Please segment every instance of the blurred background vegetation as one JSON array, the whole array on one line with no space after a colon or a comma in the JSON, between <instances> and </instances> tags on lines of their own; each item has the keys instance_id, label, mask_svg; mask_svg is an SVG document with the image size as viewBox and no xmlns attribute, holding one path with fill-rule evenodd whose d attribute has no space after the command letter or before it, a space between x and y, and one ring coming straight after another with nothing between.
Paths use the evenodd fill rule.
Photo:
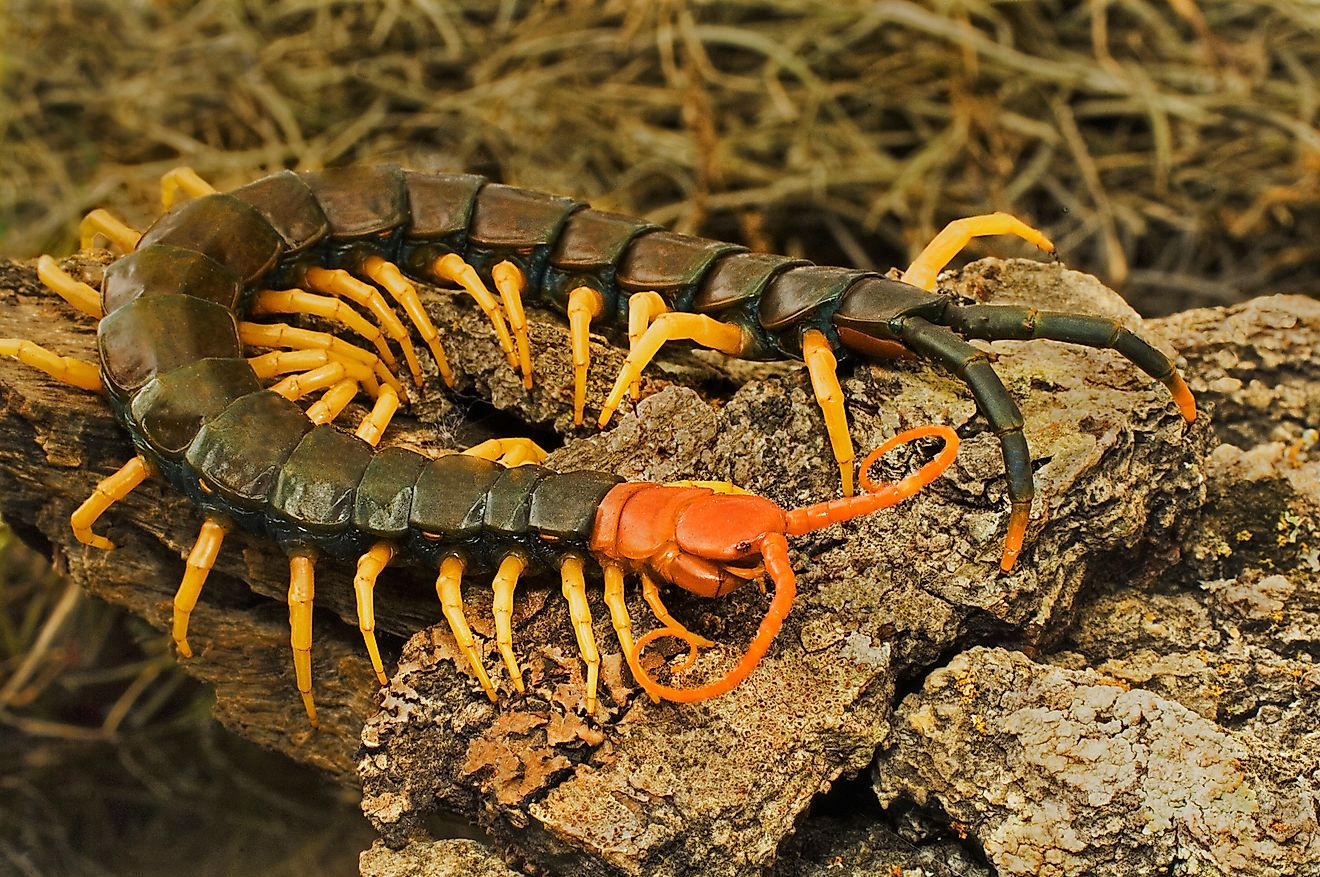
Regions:
<instances>
[{"instance_id":1,"label":"blurred background vegetation","mask_svg":"<svg viewBox=\"0 0 1320 877\"><path fill-rule=\"evenodd\" d=\"M684 230L832 263L885 268L903 263L949 219L1005 209L1046 230L1070 265L1100 276L1148 316L1237 301L1256 294L1320 290L1319 5L1308 0L1057 0L725 0L713 1L271 0L9 0L0 10L0 254L18 258L72 250L81 214L103 205L142 225L155 214L160 174L185 162L223 189L279 167L312 168L364 160L392 160L417 168L476 171L506 182L575 195ZM177 673L161 634L72 592L11 538L0 535L0 874L110 873L355 872L354 855L371 837L348 796L313 777L250 750L208 722L207 696ZM1027 255L1021 243L990 240L970 254Z\"/></svg>"}]
</instances>

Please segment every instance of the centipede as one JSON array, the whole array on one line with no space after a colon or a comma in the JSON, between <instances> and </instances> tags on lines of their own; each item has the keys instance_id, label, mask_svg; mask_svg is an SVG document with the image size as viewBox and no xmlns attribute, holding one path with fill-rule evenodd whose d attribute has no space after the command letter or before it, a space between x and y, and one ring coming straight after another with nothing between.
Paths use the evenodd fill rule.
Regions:
<instances>
[{"instance_id":1,"label":"centipede","mask_svg":"<svg viewBox=\"0 0 1320 877\"><path fill-rule=\"evenodd\" d=\"M150 476L161 478L194 504L203 520L173 603L172 637L181 658L189 658L188 622L227 533L238 527L274 540L288 556L290 635L296 684L310 723L317 725L311 668L315 564L354 559L358 622L369 659L382 685L388 680L374 633L373 588L388 565L406 560L433 571L442 612L477 684L493 702L498 696L462 607L464 578L491 575L495 642L514 692L525 692L510 621L519 580L535 573L558 574L583 662L586 713L595 713L600 662L587 596L588 566L598 569L613 628L635 680L654 699L689 702L726 694L750 675L767 653L793 604L796 586L787 539L900 504L941 475L957 454L958 434L937 423L897 433L857 464L838 375L840 361L919 356L963 380L1002 448L1009 512L1000 569L1010 572L1022 552L1035 487L1021 413L976 340L1046 339L1114 350L1167 387L1186 422L1196 419L1196 403L1171 359L1113 319L1012 305L966 304L935 291L937 275L976 236L1013 234L1052 254L1045 234L1000 212L952 222L900 274L832 267L661 228L645 220L591 208L580 200L496 183L478 175L413 171L390 165L361 165L317 171L278 171L223 194L185 167L162 179L163 214L142 233L101 209L83 220L83 246L106 237L123 255L107 266L99 290L65 273L51 256L37 261L42 283L97 323L97 363L61 355L27 339L0 339L0 351L69 385L103 394L136 453L70 516L75 537L95 549L114 545L92 529L102 514ZM592 332L630 349L595 421L604 429L664 345L682 341L738 358L804 361L839 473L840 496L791 510L725 482L638 482L604 471L555 471L544 466L545 452L528 439L498 439L438 457L381 442L393 417L424 378L418 338L445 385L456 382L440 334L417 295L416 283L444 286L481 308L505 360L529 390L536 380L526 307L549 309L565 321L573 362L573 420L584 424ZM713 598L766 577L774 587L765 614L740 659L715 681L688 687L661 683L641 665L641 652L659 637L677 637L690 647L686 668L710 641L688 630L664 608L661 585ZM868 474L877 459L901 446L930 438L942 442L935 456L898 481L877 483ZM637 638L623 598L626 577L635 576L660 625ZM338 422L360 394L371 402L355 429ZM320 319L329 331L297 325L306 316Z\"/></svg>"}]
</instances>

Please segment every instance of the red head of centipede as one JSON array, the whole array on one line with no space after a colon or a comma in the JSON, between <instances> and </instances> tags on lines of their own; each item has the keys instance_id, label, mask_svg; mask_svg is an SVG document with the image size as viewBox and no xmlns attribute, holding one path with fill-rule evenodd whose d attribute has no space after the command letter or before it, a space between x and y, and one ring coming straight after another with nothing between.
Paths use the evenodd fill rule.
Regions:
<instances>
[{"instance_id":1,"label":"red head of centipede","mask_svg":"<svg viewBox=\"0 0 1320 877\"><path fill-rule=\"evenodd\" d=\"M907 431L882 444L863 461L861 480L866 493L786 511L768 499L750 494L718 492L705 485L625 482L612 489L601 503L592 538L592 552L631 567L647 582L650 575L702 596L723 596L744 582L766 574L775 584L771 604L743 658L721 678L705 685L681 689L657 683L640 665L640 653L653 640L669 636L687 641L690 651L687 667L694 661L697 646L709 643L675 623L661 607L657 613L664 625L640 637L628 658L635 677L647 692L658 698L689 702L710 698L733 689L749 675L770 647L793 603L797 587L788 555L787 536L796 536L894 505L914 495L952 463L958 448L957 434L948 426L928 426ZM873 463L894 447L926 437L940 437L945 444L935 458L899 482L876 484L867 473Z\"/></svg>"}]
</instances>

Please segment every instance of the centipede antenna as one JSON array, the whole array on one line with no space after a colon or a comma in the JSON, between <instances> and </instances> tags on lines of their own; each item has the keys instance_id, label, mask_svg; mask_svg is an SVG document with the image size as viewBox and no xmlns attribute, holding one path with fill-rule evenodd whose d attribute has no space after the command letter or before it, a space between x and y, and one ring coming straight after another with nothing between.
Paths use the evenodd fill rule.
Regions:
<instances>
[{"instance_id":1,"label":"centipede antenna","mask_svg":"<svg viewBox=\"0 0 1320 877\"><path fill-rule=\"evenodd\" d=\"M53 291L78 310L99 320L104 316L99 292L88 284L77 280L63 270L53 258L47 255L43 255L38 259L37 268L38 277L46 287Z\"/></svg>"},{"instance_id":2,"label":"centipede antenna","mask_svg":"<svg viewBox=\"0 0 1320 877\"><path fill-rule=\"evenodd\" d=\"M504 661L511 682L516 691L521 694L525 691L520 668L512 646L512 617L513 597L519 577L526 568L526 559L515 553L503 558L492 583L494 594L492 612L496 630L497 647Z\"/></svg>"},{"instance_id":3,"label":"centipede antenna","mask_svg":"<svg viewBox=\"0 0 1320 877\"><path fill-rule=\"evenodd\" d=\"M805 331L802 340L802 351L816 400L822 411L832 450L840 472L842 492L845 497L853 496L853 471L855 452L843 405L844 397L837 373L837 360L824 334L815 328Z\"/></svg>"},{"instance_id":4,"label":"centipede antenna","mask_svg":"<svg viewBox=\"0 0 1320 877\"><path fill-rule=\"evenodd\" d=\"M377 578L393 557L396 550L389 542L378 542L359 558L354 583L359 627L374 670L381 685L388 684L374 632L374 607L373 594Z\"/></svg>"},{"instance_id":5,"label":"centipede antenna","mask_svg":"<svg viewBox=\"0 0 1320 877\"><path fill-rule=\"evenodd\" d=\"M567 310L572 361L574 372L574 425L583 425L588 372L590 359L590 323L604 311L604 297L598 290L584 286L573 289L569 296Z\"/></svg>"},{"instance_id":6,"label":"centipede antenna","mask_svg":"<svg viewBox=\"0 0 1320 877\"><path fill-rule=\"evenodd\" d=\"M705 315L682 312L668 312L657 317L629 353L612 389L603 406L598 425L603 428L621 402L630 384L641 376L642 371L665 343L676 340L690 340L702 346L731 355L737 355L746 347L747 339L742 328L732 323L723 323Z\"/></svg>"},{"instance_id":7,"label":"centipede antenna","mask_svg":"<svg viewBox=\"0 0 1320 877\"><path fill-rule=\"evenodd\" d=\"M428 346L442 379L448 387L453 387L456 381L437 330L423 306L414 286L407 280L396 265L379 257L372 256L363 261L362 270L368 277L387 291L403 309Z\"/></svg>"},{"instance_id":8,"label":"centipede antenna","mask_svg":"<svg viewBox=\"0 0 1320 877\"><path fill-rule=\"evenodd\" d=\"M564 557L561 566L562 593L569 606L571 618L580 652L587 667L585 706L588 717L596 712L600 660L592 627L592 621L586 594L583 558L577 555L571 554Z\"/></svg>"},{"instance_id":9,"label":"centipede antenna","mask_svg":"<svg viewBox=\"0 0 1320 877\"><path fill-rule=\"evenodd\" d=\"M296 289L286 290L264 290L258 293L253 302L251 314L304 314L316 316L339 323L372 342L380 359L391 372L397 369L398 364L380 329L362 316L345 301Z\"/></svg>"},{"instance_id":10,"label":"centipede antenna","mask_svg":"<svg viewBox=\"0 0 1320 877\"><path fill-rule=\"evenodd\" d=\"M105 550L114 549L114 544L108 539L95 534L91 528L100 516L115 503L124 498L143 482L150 473L150 468L142 458L136 456L127 462L116 472L101 481L94 490L93 494L72 513L70 520L75 537L82 543Z\"/></svg>"},{"instance_id":11,"label":"centipede antenna","mask_svg":"<svg viewBox=\"0 0 1320 877\"><path fill-rule=\"evenodd\" d=\"M81 389L101 391L103 387L98 367L91 363L71 357L56 354L26 339L0 338L0 355L11 356L26 364L42 371L61 382Z\"/></svg>"},{"instance_id":12,"label":"centipede antenna","mask_svg":"<svg viewBox=\"0 0 1320 877\"><path fill-rule=\"evenodd\" d=\"M436 584L437 592L445 615L455 639L484 691L492 702L497 702L497 695L475 648L475 640L464 615L461 593L461 580L465 564L462 558L455 555L448 555L442 560Z\"/></svg>"},{"instance_id":13,"label":"centipede antenna","mask_svg":"<svg viewBox=\"0 0 1320 877\"><path fill-rule=\"evenodd\" d=\"M384 330L400 347L414 381L419 387L422 383L422 375L419 362L407 331L399 319L376 288L354 277L343 269L328 269L312 267L305 270L304 277L309 290L339 296L368 309L376 318Z\"/></svg>"},{"instance_id":14,"label":"centipede antenna","mask_svg":"<svg viewBox=\"0 0 1320 877\"><path fill-rule=\"evenodd\" d=\"M190 167L180 166L166 172L161 178L161 204L163 210L168 211L175 205L180 191L192 199L217 192L216 190Z\"/></svg>"},{"instance_id":15,"label":"centipede antenna","mask_svg":"<svg viewBox=\"0 0 1320 877\"><path fill-rule=\"evenodd\" d=\"M902 281L930 292L934 290L939 272L975 237L995 235L1014 235L1053 255L1056 247L1044 234L1009 214L999 212L954 220L932 239L902 275Z\"/></svg>"},{"instance_id":16,"label":"centipede antenna","mask_svg":"<svg viewBox=\"0 0 1320 877\"><path fill-rule=\"evenodd\" d=\"M141 232L134 229L105 209L99 208L87 213L80 225L80 249L91 249L98 235L105 236L119 252L126 254L135 249L142 236Z\"/></svg>"},{"instance_id":17,"label":"centipede antenna","mask_svg":"<svg viewBox=\"0 0 1320 877\"><path fill-rule=\"evenodd\" d=\"M314 594L314 558L308 554L296 553L290 556L290 583L288 598L292 649L298 690L301 696L310 723L313 728L320 727L312 694L311 652L312 644L312 614Z\"/></svg>"},{"instance_id":18,"label":"centipede antenna","mask_svg":"<svg viewBox=\"0 0 1320 877\"><path fill-rule=\"evenodd\" d=\"M855 496L832 500L788 511L785 515L786 525L785 532L789 535L800 535L861 516L896 504L914 495L940 475L955 460L959 444L959 438L953 429L944 425L929 425L908 430L893 437L871 452L864 460L860 469L860 480L865 492ZM945 442L939 453L916 471L897 482L876 484L869 476L869 470L882 456L901 445L927 437L939 437Z\"/></svg>"},{"instance_id":19,"label":"centipede antenna","mask_svg":"<svg viewBox=\"0 0 1320 877\"><path fill-rule=\"evenodd\" d=\"M186 570L173 602L173 614L172 637L181 656L189 659L193 654L187 640L189 620L209 573L213 567L227 531L225 523L216 516L208 515L204 520L197 538L188 556Z\"/></svg>"},{"instance_id":20,"label":"centipede antenna","mask_svg":"<svg viewBox=\"0 0 1320 877\"><path fill-rule=\"evenodd\" d=\"M654 640L678 635L672 628L658 628L649 632L637 641L630 666L636 666L637 681L652 696L678 702L694 702L718 696L733 689L749 676L767 652L792 607L796 594L795 575L789 562L787 543L783 535L778 533L768 533L763 537L759 546L766 570L775 587L771 602L750 644L736 665L722 677L707 684L687 689L680 689L658 683L640 665L640 653Z\"/></svg>"},{"instance_id":21,"label":"centipede antenna","mask_svg":"<svg viewBox=\"0 0 1320 877\"><path fill-rule=\"evenodd\" d=\"M516 369L518 364L513 342L499 303L486 287L474 268L456 254L450 253L436 260L431 270L438 279L458 286L474 299L490 321L509 366Z\"/></svg>"}]
</instances>

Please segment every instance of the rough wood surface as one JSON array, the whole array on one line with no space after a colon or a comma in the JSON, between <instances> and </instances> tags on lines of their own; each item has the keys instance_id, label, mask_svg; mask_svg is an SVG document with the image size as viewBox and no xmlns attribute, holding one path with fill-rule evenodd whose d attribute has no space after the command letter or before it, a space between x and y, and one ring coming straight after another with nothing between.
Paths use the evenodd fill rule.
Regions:
<instances>
[{"instance_id":1,"label":"rough wood surface","mask_svg":"<svg viewBox=\"0 0 1320 877\"><path fill-rule=\"evenodd\" d=\"M409 641L385 639L391 684L378 692L356 632L348 569L318 569L314 672L325 728L309 732L293 687L284 604L288 567L277 549L257 537L232 536L195 615L190 637L199 654L185 666L217 686L218 716L248 737L363 783L365 809L391 847L424 840L426 821L435 810L457 813L481 823L509 863L542 873L755 874L806 852L783 846L819 793L867 766L891 734L895 697L955 653L978 641L1040 650L1061 640L1077 613L1078 600L1116 580L1147 587L1179 564L1207 489L1206 457L1214 439L1205 417L1186 429L1164 390L1112 353L1038 342L997 344L998 369L1025 413L1039 488L1026 552L1012 575L997 572L1006 513L999 448L959 381L921 362L859 367L844 382L854 437L862 451L907 426L947 421L965 438L951 473L907 506L793 541L801 597L772 652L748 683L724 698L692 706L654 705L631 684L596 593L591 604L606 665L601 708L590 719L581 713L581 668L564 604L552 582L534 581L519 589L514 638L530 684L527 697L510 697L492 645L489 588L474 580L464 588L469 614L504 697L492 707L466 672L440 617L430 577L420 571L389 571L376 599L379 629ZM458 402L432 391L389 440L451 447L465 417L482 410L500 433L514 433L508 417L565 438L550 461L561 468L606 467L636 479L727 478L790 507L834 496L836 477L820 418L802 371L780 369L731 391L729 369L704 358L685 357L649 384L654 393L606 434L568 428L567 348L560 325L548 317L535 323L539 387L527 396L499 358L479 313L444 296L428 296L462 380ZM107 515L101 529L121 544L109 555L74 544L66 515L130 450L95 397L65 388L18 364L0 361L0 510L29 540L41 542L89 589L136 611L162 628L198 521L184 501L157 485L146 485ZM972 298L1109 314L1139 324L1119 298L1088 277L1055 264L984 261L959 275L955 290ZM35 286L29 266L8 265L0 273L0 336L31 337L61 352L91 358L91 325ZM690 626L725 645L705 653L697 673L723 666L743 647L765 607L764 597L749 590L719 602L673 597L670 608ZM595 346L591 408L621 359L604 344ZM635 595L628 602L638 628L648 628L650 615Z\"/></svg>"}]
</instances>

